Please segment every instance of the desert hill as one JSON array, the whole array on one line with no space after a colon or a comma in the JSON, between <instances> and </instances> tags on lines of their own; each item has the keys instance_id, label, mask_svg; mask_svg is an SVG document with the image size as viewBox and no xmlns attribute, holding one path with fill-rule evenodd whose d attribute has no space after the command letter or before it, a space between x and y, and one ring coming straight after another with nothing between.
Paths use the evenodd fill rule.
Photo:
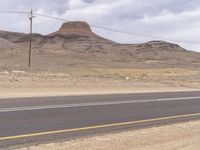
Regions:
<instances>
[{"instance_id":1,"label":"desert hill","mask_svg":"<svg viewBox=\"0 0 200 150\"><path fill-rule=\"evenodd\" d=\"M35 67L42 66L46 67L61 68L69 66L100 66L107 67L111 66L120 67L167 67L174 67L178 66L185 67L200 67L200 53L189 51L183 48L176 44L170 43L163 41L151 41L146 43L138 44L120 44L107 39L101 37L94 33L86 22L79 22L67 22L62 25L59 30L54 32L47 35L33 34L33 59ZM1 57L0 62L0 66L25 66L26 64L28 52L29 36L28 34L13 32L4 31L0 31L0 53Z\"/></svg>"}]
</instances>

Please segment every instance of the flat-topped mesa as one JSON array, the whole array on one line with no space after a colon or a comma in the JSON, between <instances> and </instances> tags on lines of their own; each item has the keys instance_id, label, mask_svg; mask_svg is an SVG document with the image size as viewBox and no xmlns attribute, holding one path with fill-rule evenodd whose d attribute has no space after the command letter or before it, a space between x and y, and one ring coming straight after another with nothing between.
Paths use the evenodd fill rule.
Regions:
<instances>
[{"instance_id":1,"label":"flat-topped mesa","mask_svg":"<svg viewBox=\"0 0 200 150\"><path fill-rule=\"evenodd\" d=\"M60 35L69 36L67 35L71 36L69 35L78 36L93 37L94 37L98 36L94 33L92 31L88 23L80 21L75 21L73 22L69 22L63 23L59 30L49 35L51 35L51 36L56 35Z\"/></svg>"}]
</instances>

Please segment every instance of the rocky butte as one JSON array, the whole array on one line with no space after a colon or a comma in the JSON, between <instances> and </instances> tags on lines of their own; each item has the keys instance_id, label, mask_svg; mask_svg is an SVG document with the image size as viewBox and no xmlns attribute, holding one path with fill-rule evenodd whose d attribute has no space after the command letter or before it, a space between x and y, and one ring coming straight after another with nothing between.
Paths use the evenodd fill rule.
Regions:
<instances>
[{"instance_id":1,"label":"rocky butte","mask_svg":"<svg viewBox=\"0 0 200 150\"><path fill-rule=\"evenodd\" d=\"M104 38L99 36L92 31L88 23L79 21L75 21L73 22L69 22L63 23L58 31L56 31L47 35L43 35L34 33L33 36L33 59L35 59L37 64L34 66L38 66L39 64L54 67L65 67L70 65L77 66L92 66L90 65L97 66L137 67L174 67L178 66L187 67L193 66L199 67L200 61L200 53L187 50L183 48L176 44L170 43L163 41L151 41L146 43L138 44L121 44ZM0 53L1 57L0 64L2 65L6 65L10 64L20 66L24 64L23 60L26 58L28 50L29 36L28 34L22 33L4 31L0 31ZM8 57L12 59L8 61Z\"/></svg>"},{"instance_id":2,"label":"rocky butte","mask_svg":"<svg viewBox=\"0 0 200 150\"><path fill-rule=\"evenodd\" d=\"M69 22L63 23L59 30L53 33L49 34L49 36L63 35L64 36L74 36L72 35L76 36L91 37L99 37L94 33L93 33L89 25L90 24L88 24L84 22L79 21L75 22Z\"/></svg>"}]
</instances>

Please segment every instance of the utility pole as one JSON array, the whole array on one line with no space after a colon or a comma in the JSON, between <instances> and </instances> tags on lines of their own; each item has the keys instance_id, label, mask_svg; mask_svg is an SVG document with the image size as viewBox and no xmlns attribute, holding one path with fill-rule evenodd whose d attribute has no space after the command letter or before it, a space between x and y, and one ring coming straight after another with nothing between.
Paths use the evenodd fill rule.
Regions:
<instances>
[{"instance_id":1,"label":"utility pole","mask_svg":"<svg viewBox=\"0 0 200 150\"><path fill-rule=\"evenodd\" d=\"M33 18L34 18L32 10L31 9L29 17L30 23L30 27L29 40L29 62L28 66L30 69L31 65L31 60L32 46L32 26Z\"/></svg>"}]
</instances>

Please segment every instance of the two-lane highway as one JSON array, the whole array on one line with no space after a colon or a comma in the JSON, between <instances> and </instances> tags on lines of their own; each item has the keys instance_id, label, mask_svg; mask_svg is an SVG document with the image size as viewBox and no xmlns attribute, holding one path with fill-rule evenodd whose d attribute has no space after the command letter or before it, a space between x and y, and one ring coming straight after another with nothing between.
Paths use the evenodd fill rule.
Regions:
<instances>
[{"instance_id":1,"label":"two-lane highway","mask_svg":"<svg viewBox=\"0 0 200 150\"><path fill-rule=\"evenodd\" d=\"M105 133L109 131L116 132L120 130L134 129L156 125L178 122L179 121L186 121L194 119L200 119L200 92L172 92L170 93L157 93L135 94L95 95L89 96L77 96L55 97L26 98L4 99L0 99L0 149L7 148L11 146L25 145L35 143L40 143L48 141L55 141L63 139L69 139L92 134Z\"/></svg>"}]
</instances>

